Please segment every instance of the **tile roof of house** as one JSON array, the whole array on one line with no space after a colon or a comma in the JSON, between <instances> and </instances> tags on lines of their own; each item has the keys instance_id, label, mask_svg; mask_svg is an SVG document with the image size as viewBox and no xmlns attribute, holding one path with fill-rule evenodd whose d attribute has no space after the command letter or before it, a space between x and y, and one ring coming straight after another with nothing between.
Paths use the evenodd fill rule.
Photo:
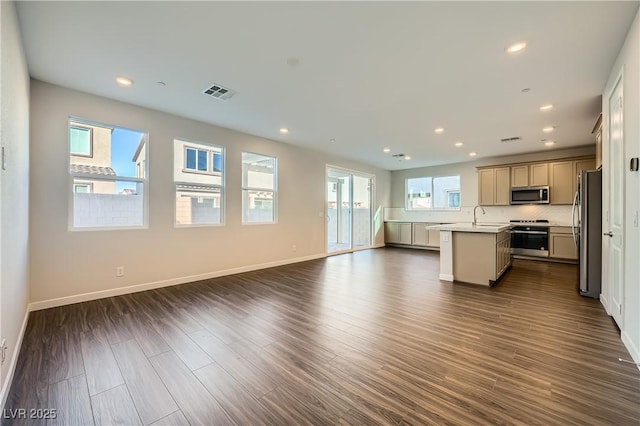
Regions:
<instances>
[{"instance_id":1,"label":"tile roof of house","mask_svg":"<svg viewBox=\"0 0 640 426\"><path fill-rule=\"evenodd\" d=\"M87 165L71 164L70 166L70 170L72 173L76 173L91 174L109 176L115 176L116 174L113 168L107 167Z\"/></svg>"}]
</instances>

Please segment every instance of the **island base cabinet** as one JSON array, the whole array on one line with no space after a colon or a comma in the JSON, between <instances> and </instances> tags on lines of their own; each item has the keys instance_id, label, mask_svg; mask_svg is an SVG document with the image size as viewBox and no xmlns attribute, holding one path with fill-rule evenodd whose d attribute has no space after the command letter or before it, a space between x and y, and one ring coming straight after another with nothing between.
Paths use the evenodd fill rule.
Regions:
<instances>
[{"instance_id":1,"label":"island base cabinet","mask_svg":"<svg viewBox=\"0 0 640 426\"><path fill-rule=\"evenodd\" d=\"M465 232L454 232L452 236L453 240L453 275L455 281L491 286L495 283L511 264L509 232L502 232L498 234Z\"/></svg>"}]
</instances>

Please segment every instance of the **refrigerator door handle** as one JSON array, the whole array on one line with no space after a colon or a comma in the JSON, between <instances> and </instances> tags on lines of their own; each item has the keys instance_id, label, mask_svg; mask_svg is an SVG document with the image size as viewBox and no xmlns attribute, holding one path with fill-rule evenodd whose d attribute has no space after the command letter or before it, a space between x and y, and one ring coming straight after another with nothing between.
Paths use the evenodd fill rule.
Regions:
<instances>
[{"instance_id":1,"label":"refrigerator door handle","mask_svg":"<svg viewBox=\"0 0 640 426\"><path fill-rule=\"evenodd\" d=\"M579 194L579 191L576 191L572 207L572 234L575 245L578 246L578 242L576 232L575 213L576 213Z\"/></svg>"}]
</instances>

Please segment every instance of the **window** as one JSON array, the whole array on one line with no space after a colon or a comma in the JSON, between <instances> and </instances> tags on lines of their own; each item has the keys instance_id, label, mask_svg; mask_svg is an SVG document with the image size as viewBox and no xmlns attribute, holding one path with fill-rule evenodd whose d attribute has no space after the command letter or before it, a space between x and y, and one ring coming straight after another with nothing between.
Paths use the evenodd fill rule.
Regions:
<instances>
[{"instance_id":1,"label":"window","mask_svg":"<svg viewBox=\"0 0 640 426\"><path fill-rule=\"evenodd\" d=\"M448 208L460 208L460 192L458 191L447 191Z\"/></svg>"},{"instance_id":2,"label":"window","mask_svg":"<svg viewBox=\"0 0 640 426\"><path fill-rule=\"evenodd\" d=\"M92 184L90 183L75 183L74 186L74 193L89 193L93 192Z\"/></svg>"},{"instance_id":3,"label":"window","mask_svg":"<svg viewBox=\"0 0 640 426\"><path fill-rule=\"evenodd\" d=\"M147 184L146 158L147 134L143 132L73 119L69 119L69 168L71 197L70 230L87 229L136 228L146 226Z\"/></svg>"},{"instance_id":4,"label":"window","mask_svg":"<svg viewBox=\"0 0 640 426\"><path fill-rule=\"evenodd\" d=\"M243 223L275 223L276 219L277 193L277 161L275 157L268 156L252 153L242 152L242 179Z\"/></svg>"},{"instance_id":5,"label":"window","mask_svg":"<svg viewBox=\"0 0 640 426\"><path fill-rule=\"evenodd\" d=\"M222 155L219 148L215 147L206 147L202 146L198 147L191 143L183 142L184 146L184 172L197 173L222 173Z\"/></svg>"},{"instance_id":6,"label":"window","mask_svg":"<svg viewBox=\"0 0 640 426\"><path fill-rule=\"evenodd\" d=\"M406 181L406 210L412 210L441 209L459 209L461 205L460 184L460 175L455 176L433 177L408 178Z\"/></svg>"},{"instance_id":7,"label":"window","mask_svg":"<svg viewBox=\"0 0 640 426\"><path fill-rule=\"evenodd\" d=\"M223 204L224 182L223 176L224 162L224 148L217 146L199 142L194 142L176 139L174 143L174 176L176 197L175 212L175 226L218 225L223 224Z\"/></svg>"},{"instance_id":8,"label":"window","mask_svg":"<svg viewBox=\"0 0 640 426\"><path fill-rule=\"evenodd\" d=\"M74 126L70 126L69 131L69 136L70 154L77 156L92 157L92 129L87 127Z\"/></svg>"}]
</instances>

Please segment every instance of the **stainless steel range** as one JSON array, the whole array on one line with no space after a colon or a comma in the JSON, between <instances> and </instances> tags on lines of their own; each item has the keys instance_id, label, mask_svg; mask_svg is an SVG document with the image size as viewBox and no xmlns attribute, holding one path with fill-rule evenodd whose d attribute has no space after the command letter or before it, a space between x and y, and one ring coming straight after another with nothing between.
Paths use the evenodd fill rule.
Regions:
<instances>
[{"instance_id":1,"label":"stainless steel range","mask_svg":"<svg viewBox=\"0 0 640 426\"><path fill-rule=\"evenodd\" d=\"M511 230L511 254L516 255L539 257L549 257L549 224L548 220L511 220L510 222L513 226Z\"/></svg>"}]
</instances>

